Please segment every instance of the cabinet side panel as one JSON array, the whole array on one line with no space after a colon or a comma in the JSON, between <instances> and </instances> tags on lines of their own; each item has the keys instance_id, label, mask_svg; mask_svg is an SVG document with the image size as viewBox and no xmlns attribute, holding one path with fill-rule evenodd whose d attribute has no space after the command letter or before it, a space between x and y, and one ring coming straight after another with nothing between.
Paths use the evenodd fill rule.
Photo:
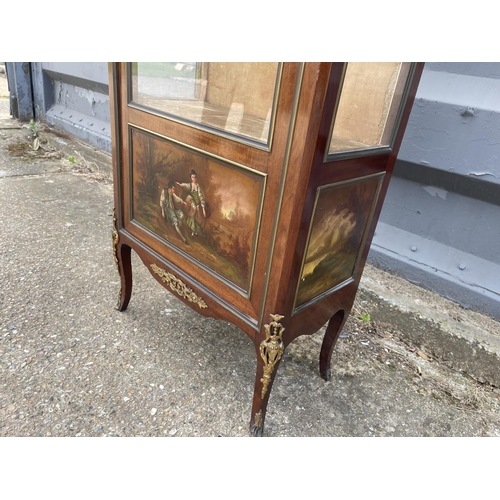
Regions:
<instances>
[{"instance_id":1,"label":"cabinet side panel","mask_svg":"<svg viewBox=\"0 0 500 500\"><path fill-rule=\"evenodd\" d=\"M311 226L305 251L294 305L300 309L325 295L334 291L353 280L357 263L365 241L366 231L370 224L372 215L377 201L381 183L384 173L366 177L318 187Z\"/></svg>"}]
</instances>

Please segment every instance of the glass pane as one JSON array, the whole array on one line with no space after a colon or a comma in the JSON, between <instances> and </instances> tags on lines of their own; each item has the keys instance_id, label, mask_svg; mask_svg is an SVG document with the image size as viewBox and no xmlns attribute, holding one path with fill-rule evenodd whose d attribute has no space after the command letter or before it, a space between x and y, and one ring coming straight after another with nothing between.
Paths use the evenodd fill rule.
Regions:
<instances>
[{"instance_id":1,"label":"glass pane","mask_svg":"<svg viewBox=\"0 0 500 500\"><path fill-rule=\"evenodd\" d=\"M191 121L268 144L274 107L278 68L278 63L258 62L233 63L167 62L132 62L132 100L136 103Z\"/></svg>"},{"instance_id":2,"label":"glass pane","mask_svg":"<svg viewBox=\"0 0 500 500\"><path fill-rule=\"evenodd\" d=\"M364 149L390 145L390 144L410 67L410 63L391 62L387 63L369 62L371 63L348 63L330 141L329 154L347 151Z\"/></svg>"}]
</instances>

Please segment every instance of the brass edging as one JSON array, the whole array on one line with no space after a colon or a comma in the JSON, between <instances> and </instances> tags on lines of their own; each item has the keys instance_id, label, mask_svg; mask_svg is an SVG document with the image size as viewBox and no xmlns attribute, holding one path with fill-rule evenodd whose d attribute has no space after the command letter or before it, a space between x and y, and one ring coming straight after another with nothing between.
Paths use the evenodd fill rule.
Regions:
<instances>
[{"instance_id":1,"label":"brass edging","mask_svg":"<svg viewBox=\"0 0 500 500\"><path fill-rule=\"evenodd\" d=\"M262 176L263 177L267 177L268 174L231 160L218 155L185 143L181 141L172 138L151 130L129 122L128 125L130 129L136 129L149 134L163 139L199 153L209 156L226 163L229 163L236 167L243 169Z\"/></svg>"},{"instance_id":2,"label":"brass edging","mask_svg":"<svg viewBox=\"0 0 500 500\"><path fill-rule=\"evenodd\" d=\"M305 69L305 63L300 63L294 96L291 121L289 127L282 172L280 183L280 191L278 197L277 209L275 213L272 236L271 245L266 266L264 286L264 291L260 306L258 325L260 330L263 321L265 304L267 299L268 287L270 279L270 272L276 243L278 228L279 217L280 217L285 187L285 181L288 170L293 136L295 129Z\"/></svg>"},{"instance_id":3,"label":"brass edging","mask_svg":"<svg viewBox=\"0 0 500 500\"><path fill-rule=\"evenodd\" d=\"M383 179L385 175L385 171L352 179L331 183L317 187L315 199L309 225L308 233L304 249L300 271L298 277L292 311L294 315L312 304L352 282L357 270L360 257L367 237L368 229L371 224L376 204L377 203ZM306 257L309 246L319 197L322 191L333 189L354 184L362 183L376 177L380 178L374 198L360 244L353 268L351 276L345 280L326 290L317 296L310 299L303 304L297 305L298 293L300 285Z\"/></svg>"},{"instance_id":4,"label":"brass edging","mask_svg":"<svg viewBox=\"0 0 500 500\"><path fill-rule=\"evenodd\" d=\"M280 360L284 351L284 344L282 339L282 335L285 329L279 321L285 317L278 314L270 314L273 321L269 324L264 325L266 333L266 338L261 343L259 349L260 355L264 362L263 372L263 376L260 381L263 383L261 394L262 400L265 396L269 385L270 384L275 367Z\"/></svg>"},{"instance_id":5,"label":"brass edging","mask_svg":"<svg viewBox=\"0 0 500 500\"><path fill-rule=\"evenodd\" d=\"M115 212L115 210L113 207L113 214L114 212L113 219L112 235L113 249L113 255L116 267L119 274L120 274L119 263L117 256L117 246L119 242L119 234L116 227L117 220Z\"/></svg>"},{"instance_id":6,"label":"brass edging","mask_svg":"<svg viewBox=\"0 0 500 500\"><path fill-rule=\"evenodd\" d=\"M328 296L338 291L348 285L354 282L353 276L327 290L316 296L304 303L296 307L294 306L292 316L296 315L305 309L319 302Z\"/></svg>"},{"instance_id":7,"label":"brass edging","mask_svg":"<svg viewBox=\"0 0 500 500\"><path fill-rule=\"evenodd\" d=\"M114 185L116 209L118 214L116 223L120 229L123 227L122 200L122 146L120 122L121 112L119 95L120 89L118 74L118 63L114 62L115 63L110 63L112 75L111 84L113 91L113 101L114 121L113 125L115 142L113 166L116 183L118 185Z\"/></svg>"},{"instance_id":8,"label":"brass edging","mask_svg":"<svg viewBox=\"0 0 500 500\"><path fill-rule=\"evenodd\" d=\"M253 284L258 243L259 239L265 195L267 188L267 184L268 174L244 165L203 150L141 127L128 123L129 131L129 168L130 190L130 198L132 201L130 209L131 215L131 221L134 220L141 229L148 230L146 228L135 219L133 197L133 180L132 157L133 151L132 130L135 129L147 134L152 135L172 143L199 154L211 157L216 160L238 169L244 170L261 177L262 181L257 217L257 223L253 243L253 250L249 272L248 289L246 290L238 286L209 267L183 251L174 245L170 245L175 251L196 261L197 265L202 265L210 274L226 284L231 284L231 288L235 289L239 293L249 300L251 293ZM162 242L166 241L159 236L152 232L148 231L157 237Z\"/></svg>"},{"instance_id":9,"label":"brass edging","mask_svg":"<svg viewBox=\"0 0 500 500\"><path fill-rule=\"evenodd\" d=\"M190 288L181 280L172 274L162 269L153 263L154 264L149 265L153 272L159 276L163 282L167 284L171 290L178 294L180 297L185 299L189 302L194 303L198 305L200 309L204 309L208 307L204 300L201 298Z\"/></svg>"},{"instance_id":10,"label":"brass edging","mask_svg":"<svg viewBox=\"0 0 500 500\"><path fill-rule=\"evenodd\" d=\"M393 150L397 134L399 130L406 105L408 101L409 93L413 80L414 80L417 63L415 62L410 63L410 67L405 85L402 96L401 101L395 121L395 122L391 137L390 146L391 151Z\"/></svg>"},{"instance_id":11,"label":"brass edging","mask_svg":"<svg viewBox=\"0 0 500 500\"><path fill-rule=\"evenodd\" d=\"M125 62L126 71L127 93L127 106L129 106L132 101L133 90L132 79L132 68L133 62Z\"/></svg>"},{"instance_id":12,"label":"brass edging","mask_svg":"<svg viewBox=\"0 0 500 500\"><path fill-rule=\"evenodd\" d=\"M323 163L328 162L330 154L329 153L329 147L331 140L338 110L344 84L348 63L344 61L344 63L340 80L339 88L337 93L335 105L330 124L330 126L323 159Z\"/></svg>"},{"instance_id":13,"label":"brass edging","mask_svg":"<svg viewBox=\"0 0 500 500\"><path fill-rule=\"evenodd\" d=\"M128 206L130 221L134 220L135 216L134 190L133 165L133 156L134 152L132 136L132 129L129 123L127 123L128 158L128 180L129 202Z\"/></svg>"},{"instance_id":14,"label":"brass edging","mask_svg":"<svg viewBox=\"0 0 500 500\"><path fill-rule=\"evenodd\" d=\"M370 227L372 223L375 211L383 184L386 175L386 171L379 173L379 180L370 211L367 222L362 239L360 247L355 263L353 271L353 278L357 274L359 267L359 262L365 246L369 231ZM375 173L372 177L378 177Z\"/></svg>"},{"instance_id":15,"label":"brass edging","mask_svg":"<svg viewBox=\"0 0 500 500\"><path fill-rule=\"evenodd\" d=\"M119 234L116 225L117 225L117 221L115 208L113 208L113 226L111 231L112 233L113 255L117 271L121 279L121 273L117 253L117 248L119 241ZM115 308L119 309L121 303L122 293L122 287L120 287L118 294L117 302Z\"/></svg>"},{"instance_id":16,"label":"brass edging","mask_svg":"<svg viewBox=\"0 0 500 500\"><path fill-rule=\"evenodd\" d=\"M242 144L264 151L270 152L272 148L272 143L274 136L274 129L282 78L283 68L283 63L278 62L278 66L272 107L273 109L269 126L268 139L266 143L262 143L230 132L226 132L220 129L192 121L166 112L162 112L153 108L136 103L132 99L132 80L131 69L132 63L126 63L127 73L127 106L160 118L164 118L170 121L187 126Z\"/></svg>"},{"instance_id":17,"label":"brass edging","mask_svg":"<svg viewBox=\"0 0 500 500\"><path fill-rule=\"evenodd\" d=\"M276 79L273 101L273 109L269 126L268 141L267 147L267 151L271 151L274 138L276 117L277 116L277 112L279 97L281 90L282 79L283 69L283 63L279 61L278 65L278 69Z\"/></svg>"}]
</instances>

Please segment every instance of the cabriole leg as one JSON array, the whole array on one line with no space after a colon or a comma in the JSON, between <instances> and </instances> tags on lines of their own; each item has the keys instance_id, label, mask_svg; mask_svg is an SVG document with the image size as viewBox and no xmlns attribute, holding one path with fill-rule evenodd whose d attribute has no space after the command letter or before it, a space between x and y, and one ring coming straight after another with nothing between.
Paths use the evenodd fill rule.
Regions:
<instances>
[{"instance_id":1,"label":"cabriole leg","mask_svg":"<svg viewBox=\"0 0 500 500\"><path fill-rule=\"evenodd\" d=\"M124 311L127 307L131 297L132 289L132 277L131 254L131 247L124 244L119 244L117 247L117 252L118 268L121 280L121 286L116 307L120 311Z\"/></svg>"},{"instance_id":2,"label":"cabriole leg","mask_svg":"<svg viewBox=\"0 0 500 500\"><path fill-rule=\"evenodd\" d=\"M320 364L320 375L324 380L329 381L331 376L331 371L330 364L332 352L348 316L344 310L339 310L330 320L326 330L321 348L319 364Z\"/></svg>"},{"instance_id":3,"label":"cabriole leg","mask_svg":"<svg viewBox=\"0 0 500 500\"><path fill-rule=\"evenodd\" d=\"M127 307L131 296L132 288L132 277L131 254L131 247L120 242L119 234L115 226L112 231L113 243L113 251L115 262L121 281L121 286L116 307L120 311L124 311Z\"/></svg>"}]
</instances>

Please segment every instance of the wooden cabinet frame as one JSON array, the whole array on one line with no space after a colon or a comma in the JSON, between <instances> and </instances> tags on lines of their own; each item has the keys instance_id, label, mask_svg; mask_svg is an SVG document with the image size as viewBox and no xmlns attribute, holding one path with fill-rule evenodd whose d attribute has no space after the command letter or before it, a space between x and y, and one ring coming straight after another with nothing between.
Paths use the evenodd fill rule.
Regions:
<instances>
[{"instance_id":1,"label":"wooden cabinet frame","mask_svg":"<svg viewBox=\"0 0 500 500\"><path fill-rule=\"evenodd\" d=\"M331 126L345 70L345 63L314 63L283 63L280 67L279 86L269 148L215 130L131 105L130 86L126 63L110 63L115 209L114 251L121 281L118 310L125 311L131 297L132 286L131 249L136 252L158 282L186 304L203 315L232 322L249 336L255 344L257 364L250 428L252 435L262 435L268 399L284 349L298 336L313 334L328 322L320 354L320 374L327 381L330 377L330 359L333 348L351 309L423 67L423 63L413 64L390 146L340 154L328 154ZM210 266L190 247L178 240L172 241L149 229L137 214L138 201L136 171L140 162L148 161L137 152L153 148L188 164L202 162L218 175L243 179L256 193L260 189L259 207L252 214L255 234L248 286L236 284L223 275L223 267ZM317 269L314 261L321 224L328 228L342 223L351 231L347 240L331 238L327 263L332 273L318 274L315 282L308 281ZM332 209L337 198L344 209ZM314 271L304 277L306 265Z\"/></svg>"}]
</instances>

